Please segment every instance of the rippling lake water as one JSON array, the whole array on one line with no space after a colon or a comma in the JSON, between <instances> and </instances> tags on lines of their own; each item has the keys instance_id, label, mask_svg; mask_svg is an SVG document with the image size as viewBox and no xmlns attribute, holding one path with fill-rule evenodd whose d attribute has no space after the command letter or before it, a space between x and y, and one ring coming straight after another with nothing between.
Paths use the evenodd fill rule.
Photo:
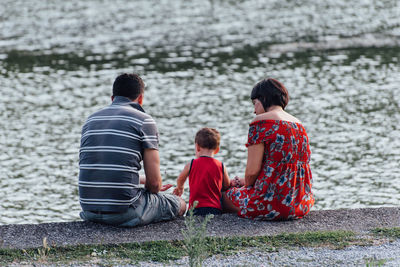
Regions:
<instances>
[{"instance_id":1,"label":"rippling lake water","mask_svg":"<svg viewBox=\"0 0 400 267\"><path fill-rule=\"evenodd\" d=\"M78 220L80 210L77 187L79 142L81 127L88 115L109 103L112 83L120 72L138 72L146 82L144 108L156 120L160 133L161 169L166 182L173 183L182 168L194 155L193 134L203 126L216 127L222 133L221 152L215 157L224 162L231 176L244 174L248 124L254 116L249 94L254 83L265 77L274 77L286 84L291 96L287 110L301 120L308 131L312 152L312 168L316 201L315 209L329 209L392 206L400 206L400 2L396 0L376 1L372 0L354 1L225 0L123 1L99 0L85 1L14 1L2 0L0 11L0 224L53 222Z\"/></svg>"}]
</instances>

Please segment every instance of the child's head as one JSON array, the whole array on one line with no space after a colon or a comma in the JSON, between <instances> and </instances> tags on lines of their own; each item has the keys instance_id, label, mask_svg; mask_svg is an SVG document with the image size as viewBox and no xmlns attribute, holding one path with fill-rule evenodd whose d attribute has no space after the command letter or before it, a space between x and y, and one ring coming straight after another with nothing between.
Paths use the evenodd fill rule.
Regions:
<instances>
[{"instance_id":1,"label":"child's head","mask_svg":"<svg viewBox=\"0 0 400 267\"><path fill-rule=\"evenodd\" d=\"M195 144L202 148L212 150L219 150L220 138L220 134L216 129L212 128L202 128L196 133L195 140Z\"/></svg>"}]
</instances>

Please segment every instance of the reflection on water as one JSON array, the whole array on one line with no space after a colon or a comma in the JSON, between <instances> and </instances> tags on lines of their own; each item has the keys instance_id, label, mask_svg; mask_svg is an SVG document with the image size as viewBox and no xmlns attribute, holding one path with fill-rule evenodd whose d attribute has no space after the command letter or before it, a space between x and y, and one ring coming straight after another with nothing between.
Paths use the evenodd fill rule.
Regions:
<instances>
[{"instance_id":1,"label":"reflection on water","mask_svg":"<svg viewBox=\"0 0 400 267\"><path fill-rule=\"evenodd\" d=\"M316 209L325 209L388 206L400 205L399 167L400 157L400 95L398 91L400 80L400 3L396 1L363 1L349 5L345 0L319 4L312 1L260 1L131 1L76 1L24 1L3 1L6 8L0 10L0 88L2 95L0 99L0 224L78 220L79 205L77 194L78 154L81 125L89 114L109 103L112 83L118 73L136 71L142 75L147 86L144 107L157 121L161 137L160 143L161 169L167 182L173 183L183 165L193 157L193 136L199 128L205 126L216 127L222 134L221 151L216 157L225 163L231 176L243 175L246 157L245 144L249 122L253 116L249 93L254 83L267 76L276 77L287 86L291 94L288 110L303 121L311 141Z\"/></svg>"}]
</instances>

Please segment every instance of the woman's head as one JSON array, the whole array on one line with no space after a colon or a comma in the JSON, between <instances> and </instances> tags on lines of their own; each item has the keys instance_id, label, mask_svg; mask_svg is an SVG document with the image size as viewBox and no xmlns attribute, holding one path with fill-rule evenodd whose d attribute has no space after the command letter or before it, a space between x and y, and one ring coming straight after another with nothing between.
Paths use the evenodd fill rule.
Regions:
<instances>
[{"instance_id":1,"label":"woman's head","mask_svg":"<svg viewBox=\"0 0 400 267\"><path fill-rule=\"evenodd\" d=\"M289 95L287 90L282 83L273 78L269 78L261 81L256 84L252 90L250 98L254 101L256 99L260 101L265 111L270 107L275 105L280 106L284 109L287 105L289 101Z\"/></svg>"}]
</instances>

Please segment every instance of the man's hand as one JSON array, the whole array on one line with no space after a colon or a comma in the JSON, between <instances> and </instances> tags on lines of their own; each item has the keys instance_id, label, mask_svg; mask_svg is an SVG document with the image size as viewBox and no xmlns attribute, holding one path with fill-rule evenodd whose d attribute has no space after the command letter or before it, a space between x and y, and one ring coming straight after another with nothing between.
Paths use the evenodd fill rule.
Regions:
<instances>
[{"instance_id":1,"label":"man's hand","mask_svg":"<svg viewBox=\"0 0 400 267\"><path fill-rule=\"evenodd\" d=\"M184 188L182 187L183 188L177 187L176 187L173 192L174 195L181 196L183 194Z\"/></svg>"}]
</instances>

